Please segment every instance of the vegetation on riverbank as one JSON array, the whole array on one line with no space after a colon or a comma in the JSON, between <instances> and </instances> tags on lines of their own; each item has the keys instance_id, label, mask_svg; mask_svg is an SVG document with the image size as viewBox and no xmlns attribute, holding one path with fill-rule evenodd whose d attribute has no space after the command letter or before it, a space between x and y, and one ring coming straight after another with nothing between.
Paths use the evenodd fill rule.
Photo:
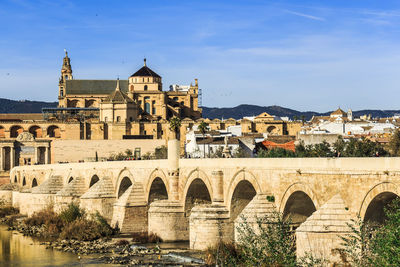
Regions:
<instances>
[{"instance_id":1,"label":"vegetation on riverbank","mask_svg":"<svg viewBox=\"0 0 400 267\"><path fill-rule=\"evenodd\" d=\"M276 212L272 214L257 218L256 223L250 223L243 217L243 221L236 229L239 235L239 239L237 244L220 242L217 246L208 248L206 252L206 262L208 265L229 266L314 266L322 266L326 263L324 259L315 258L310 255L300 259L296 259L296 245L294 233L292 230L290 220L284 220L281 213Z\"/></svg>"},{"instance_id":2,"label":"vegetation on riverbank","mask_svg":"<svg viewBox=\"0 0 400 267\"><path fill-rule=\"evenodd\" d=\"M227 266L291 266L295 267L316 266L325 266L328 262L324 259L318 258L310 254L296 260L294 232L290 229L290 222L283 220L280 212L273 215L262 217L257 219L256 225L249 223L243 217L243 222L237 229L240 236L238 244L228 243L220 243L214 247L210 247L206 252L206 263L210 265ZM342 241L342 247L337 250L343 262L343 266L365 267L382 266L400 266L400 215L400 199L396 199L385 208L385 216L383 224L372 224L363 222L359 219L349 224L350 234L341 237Z\"/></svg>"},{"instance_id":3,"label":"vegetation on riverbank","mask_svg":"<svg viewBox=\"0 0 400 267\"><path fill-rule=\"evenodd\" d=\"M44 238L63 239L70 239L84 241L89 241L98 239L102 237L108 237L118 233L118 229L113 229L99 213L92 214L88 214L82 209L72 202L68 207L64 209L59 213L54 212L53 207L48 207L40 211L36 212L31 216L25 219L23 222L26 227L22 230L25 234Z\"/></svg>"},{"instance_id":4,"label":"vegetation on riverbank","mask_svg":"<svg viewBox=\"0 0 400 267\"><path fill-rule=\"evenodd\" d=\"M380 225L363 222L360 218L349 225L352 231L350 235L344 236L342 237L343 243L343 249L338 250L344 262L350 266L359 267L388 266L400 266L400 200L398 197L384 209L385 218L383 224Z\"/></svg>"}]
</instances>

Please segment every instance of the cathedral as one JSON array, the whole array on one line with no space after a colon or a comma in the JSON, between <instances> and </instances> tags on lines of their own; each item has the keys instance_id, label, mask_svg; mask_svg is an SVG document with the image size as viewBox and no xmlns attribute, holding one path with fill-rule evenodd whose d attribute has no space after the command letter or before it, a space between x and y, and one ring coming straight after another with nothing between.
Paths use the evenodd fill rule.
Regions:
<instances>
[{"instance_id":1,"label":"cathedral","mask_svg":"<svg viewBox=\"0 0 400 267\"><path fill-rule=\"evenodd\" d=\"M75 113L88 111L94 112L98 111L98 116L101 121L107 123L118 123L142 121L151 121L168 120L173 117L196 119L201 118L201 108L198 107L198 82L195 78L195 84L184 87L174 86L168 91L163 91L162 77L147 66L145 58L144 65L126 80L78 80L73 78L71 62L66 51L61 70L61 76L59 82L59 111L74 111Z\"/></svg>"}]
</instances>

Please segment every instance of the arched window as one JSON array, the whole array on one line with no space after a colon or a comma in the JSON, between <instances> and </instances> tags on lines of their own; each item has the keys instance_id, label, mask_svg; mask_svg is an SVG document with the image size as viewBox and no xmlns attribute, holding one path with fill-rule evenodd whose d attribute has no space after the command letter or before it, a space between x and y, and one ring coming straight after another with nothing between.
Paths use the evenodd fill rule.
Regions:
<instances>
[{"instance_id":1,"label":"arched window","mask_svg":"<svg viewBox=\"0 0 400 267\"><path fill-rule=\"evenodd\" d=\"M5 128L1 126L0 127L0 138L5 138Z\"/></svg>"},{"instance_id":2,"label":"arched window","mask_svg":"<svg viewBox=\"0 0 400 267\"><path fill-rule=\"evenodd\" d=\"M36 138L42 138L42 129L38 126L34 125L36 126L33 126L29 128L29 132Z\"/></svg>"},{"instance_id":3,"label":"arched window","mask_svg":"<svg viewBox=\"0 0 400 267\"><path fill-rule=\"evenodd\" d=\"M150 103L146 102L145 105L145 111L150 114Z\"/></svg>"},{"instance_id":4,"label":"arched window","mask_svg":"<svg viewBox=\"0 0 400 267\"><path fill-rule=\"evenodd\" d=\"M121 121L121 117L119 116L117 116L117 122L120 122Z\"/></svg>"},{"instance_id":5,"label":"arched window","mask_svg":"<svg viewBox=\"0 0 400 267\"><path fill-rule=\"evenodd\" d=\"M10 128L10 136L11 138L15 138L24 131L22 127L20 126L14 126Z\"/></svg>"},{"instance_id":6,"label":"arched window","mask_svg":"<svg viewBox=\"0 0 400 267\"><path fill-rule=\"evenodd\" d=\"M47 130L47 135L51 138L60 138L61 136L61 132L59 127L57 126L51 125L53 126L49 126Z\"/></svg>"},{"instance_id":7,"label":"arched window","mask_svg":"<svg viewBox=\"0 0 400 267\"><path fill-rule=\"evenodd\" d=\"M148 86L146 85L144 85L144 90L147 91L148 90Z\"/></svg>"}]
</instances>

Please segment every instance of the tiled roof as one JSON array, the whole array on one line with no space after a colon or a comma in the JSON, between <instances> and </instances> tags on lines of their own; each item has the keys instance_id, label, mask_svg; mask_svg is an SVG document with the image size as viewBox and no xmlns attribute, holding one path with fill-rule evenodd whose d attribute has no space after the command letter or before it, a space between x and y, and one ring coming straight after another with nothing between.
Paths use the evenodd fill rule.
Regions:
<instances>
[{"instance_id":1,"label":"tiled roof","mask_svg":"<svg viewBox=\"0 0 400 267\"><path fill-rule=\"evenodd\" d=\"M127 94L119 90L114 90L105 100L105 102L119 102L126 103L133 102L133 100L126 95Z\"/></svg>"},{"instance_id":2,"label":"tiled roof","mask_svg":"<svg viewBox=\"0 0 400 267\"><path fill-rule=\"evenodd\" d=\"M160 76L152 70L146 66L144 66L132 75L131 76L131 77L135 77L142 76L149 77L147 76L161 78L161 76Z\"/></svg>"},{"instance_id":3,"label":"tiled roof","mask_svg":"<svg viewBox=\"0 0 400 267\"><path fill-rule=\"evenodd\" d=\"M69 95L109 95L114 91L116 86L117 80L66 80L66 94ZM128 80L120 80L120 90L124 92L128 92Z\"/></svg>"},{"instance_id":4,"label":"tiled roof","mask_svg":"<svg viewBox=\"0 0 400 267\"><path fill-rule=\"evenodd\" d=\"M342 110L339 108L338 109L330 114L331 115L343 115L344 116L348 114L346 113Z\"/></svg>"}]
</instances>

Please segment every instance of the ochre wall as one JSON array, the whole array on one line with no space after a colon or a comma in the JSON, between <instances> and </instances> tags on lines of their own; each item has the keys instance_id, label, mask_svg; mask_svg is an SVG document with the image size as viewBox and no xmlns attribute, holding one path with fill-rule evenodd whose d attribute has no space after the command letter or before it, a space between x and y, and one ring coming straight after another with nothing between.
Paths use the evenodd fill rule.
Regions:
<instances>
[{"instance_id":1,"label":"ochre wall","mask_svg":"<svg viewBox=\"0 0 400 267\"><path fill-rule=\"evenodd\" d=\"M77 162L80 160L87 160L94 159L97 152L99 158L107 158L112 154L116 154L120 152L124 152L128 149L130 149L134 152L135 148L140 148L142 155L148 152L154 152L155 148L166 144L164 140L53 140L51 144L51 149L52 153L51 158L53 163L62 162Z\"/></svg>"}]
</instances>

